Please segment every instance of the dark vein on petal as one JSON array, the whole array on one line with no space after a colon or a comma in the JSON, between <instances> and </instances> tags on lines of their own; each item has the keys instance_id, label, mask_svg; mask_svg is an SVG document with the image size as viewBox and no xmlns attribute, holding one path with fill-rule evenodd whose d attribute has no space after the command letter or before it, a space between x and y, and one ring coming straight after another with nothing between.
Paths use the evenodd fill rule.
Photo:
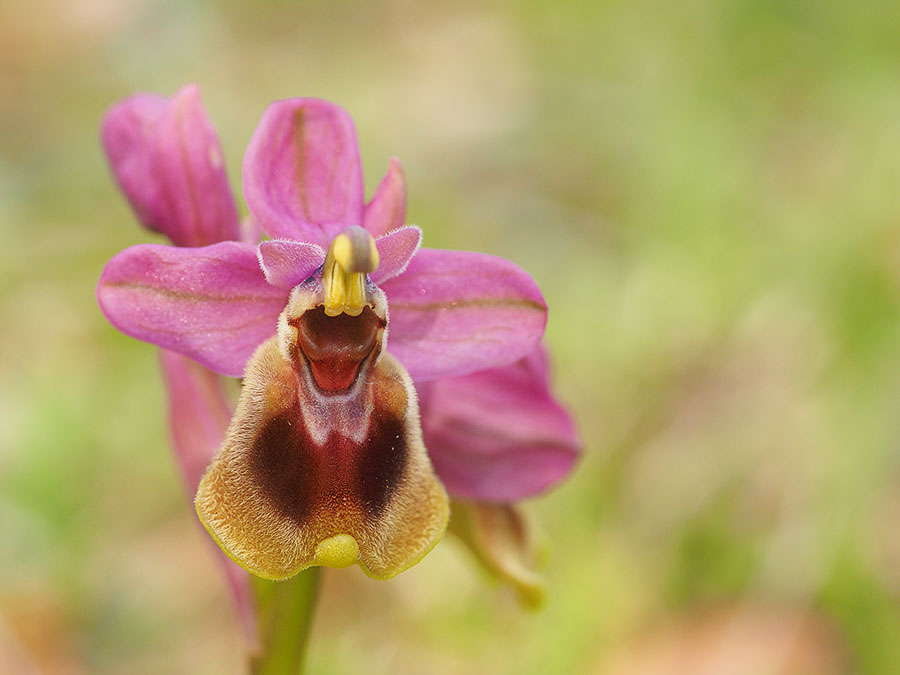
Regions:
<instances>
[{"instance_id":1,"label":"dark vein on petal","mask_svg":"<svg viewBox=\"0 0 900 675\"><path fill-rule=\"evenodd\" d=\"M194 302L273 302L279 299L272 296L244 295L216 295L209 293L202 293L182 291L143 284L136 282L114 282L108 281L103 284L104 288L117 288L135 290L162 296L170 299Z\"/></svg>"},{"instance_id":2,"label":"dark vein on petal","mask_svg":"<svg viewBox=\"0 0 900 675\"><path fill-rule=\"evenodd\" d=\"M296 110L294 117L295 144L297 157L296 161L297 179L297 186L298 194L304 215L307 222L312 222L309 210L308 197L305 187L305 180L306 160L304 139L306 124L306 113L304 108L301 107Z\"/></svg>"},{"instance_id":3,"label":"dark vein on petal","mask_svg":"<svg viewBox=\"0 0 900 675\"><path fill-rule=\"evenodd\" d=\"M240 324L230 324L222 326L211 326L205 325L192 330L183 328L174 329L170 329L149 325L139 322L134 322L134 326L145 330L152 333L179 336L199 335L201 334L209 336L219 342L224 339L233 340L235 332L257 325L270 320L269 316L260 316ZM213 336L221 333L225 338L213 338ZM273 325L272 330L272 335L277 331L277 325Z\"/></svg>"}]
</instances>

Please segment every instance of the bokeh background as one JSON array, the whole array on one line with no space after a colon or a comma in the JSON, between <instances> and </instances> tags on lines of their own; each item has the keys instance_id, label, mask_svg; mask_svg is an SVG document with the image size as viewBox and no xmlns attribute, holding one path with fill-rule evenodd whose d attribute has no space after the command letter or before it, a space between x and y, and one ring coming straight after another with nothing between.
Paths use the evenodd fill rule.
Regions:
<instances>
[{"instance_id":1,"label":"bokeh background","mask_svg":"<svg viewBox=\"0 0 900 675\"><path fill-rule=\"evenodd\" d=\"M418 566L389 583L370 582L357 569L327 573L309 661L313 673L730 673L727 667L750 662L753 673L900 673L900 45L900 4L756 0L484 2L151 2L147 0L33 1L0 5L0 671L72 673L241 673L242 641L210 549L187 504L168 446L156 350L113 331L95 306L94 285L105 261L125 246L155 239L139 229L108 173L98 142L99 119L110 103L137 90L171 94L187 82L198 82L223 141L235 188L245 145L269 100L300 95L328 98L345 106L356 119L370 191L394 154L405 164L409 187L409 221L422 226L428 246L488 251L512 259L536 276L552 308L548 330L558 392L579 419L586 451L570 481L525 507L539 521L548 549L549 602L540 613L523 612L510 589L492 583L459 542L449 538Z\"/></svg>"}]
</instances>

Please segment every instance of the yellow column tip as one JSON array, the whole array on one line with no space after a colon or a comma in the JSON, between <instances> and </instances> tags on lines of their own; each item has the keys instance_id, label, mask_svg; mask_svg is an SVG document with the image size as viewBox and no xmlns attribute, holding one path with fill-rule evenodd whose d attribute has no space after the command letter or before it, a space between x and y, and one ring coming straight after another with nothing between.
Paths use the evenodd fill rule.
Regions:
<instances>
[{"instance_id":1,"label":"yellow column tip","mask_svg":"<svg viewBox=\"0 0 900 675\"><path fill-rule=\"evenodd\" d=\"M332 241L331 252L335 260L345 270L351 270L354 263L353 246L349 236L343 233L341 233Z\"/></svg>"},{"instance_id":2,"label":"yellow column tip","mask_svg":"<svg viewBox=\"0 0 900 675\"><path fill-rule=\"evenodd\" d=\"M335 237L330 247L330 254L346 273L371 273L377 269L379 262L379 254L373 237L369 232L358 226L354 226L349 228Z\"/></svg>"},{"instance_id":3,"label":"yellow column tip","mask_svg":"<svg viewBox=\"0 0 900 675\"><path fill-rule=\"evenodd\" d=\"M338 534L319 542L316 548L314 560L314 564L322 566L337 568L345 568L357 562L359 558L359 549L357 541L350 534Z\"/></svg>"}]
</instances>

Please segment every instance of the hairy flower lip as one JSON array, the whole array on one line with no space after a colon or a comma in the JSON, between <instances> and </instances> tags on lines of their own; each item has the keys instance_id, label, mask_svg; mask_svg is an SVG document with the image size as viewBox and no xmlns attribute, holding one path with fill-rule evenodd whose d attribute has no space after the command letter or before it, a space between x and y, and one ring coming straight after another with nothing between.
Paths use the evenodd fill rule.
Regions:
<instances>
[{"instance_id":1,"label":"hairy flower lip","mask_svg":"<svg viewBox=\"0 0 900 675\"><path fill-rule=\"evenodd\" d=\"M344 402L309 394L309 374L286 362L276 336L257 349L248 367L243 390L223 444L199 486L195 503L198 517L226 553L246 569L266 579L285 579L312 565L344 566L355 561L369 577L388 580L419 561L442 537L449 514L447 493L433 472L418 426L418 411L411 379L396 359L386 352L373 364L369 380ZM359 550L327 550L336 538L345 544L352 537Z\"/></svg>"}]
</instances>

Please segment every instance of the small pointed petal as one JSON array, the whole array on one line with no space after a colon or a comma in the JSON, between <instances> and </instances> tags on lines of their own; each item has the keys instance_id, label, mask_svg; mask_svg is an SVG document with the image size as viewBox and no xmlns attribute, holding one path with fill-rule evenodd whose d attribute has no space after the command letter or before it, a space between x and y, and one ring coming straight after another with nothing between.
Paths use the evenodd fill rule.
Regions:
<instances>
[{"instance_id":1,"label":"small pointed petal","mask_svg":"<svg viewBox=\"0 0 900 675\"><path fill-rule=\"evenodd\" d=\"M403 273L418 250L421 244L422 234L420 228L413 226L407 226L395 230L375 240L380 260L378 267L370 276L373 282L380 284Z\"/></svg>"},{"instance_id":2,"label":"small pointed petal","mask_svg":"<svg viewBox=\"0 0 900 675\"><path fill-rule=\"evenodd\" d=\"M259 260L266 279L272 285L289 291L296 286L304 281L321 267L325 259L325 252L319 245L291 240L272 240L262 242L259 246Z\"/></svg>"},{"instance_id":3,"label":"small pointed petal","mask_svg":"<svg viewBox=\"0 0 900 675\"><path fill-rule=\"evenodd\" d=\"M237 212L224 167L221 145L195 85L188 85L170 99L148 94L139 94L126 99L111 108L105 117L102 128L102 141L115 176L140 220L147 228L166 234L177 246L202 246L225 240L238 239L240 234Z\"/></svg>"},{"instance_id":4,"label":"small pointed petal","mask_svg":"<svg viewBox=\"0 0 900 675\"><path fill-rule=\"evenodd\" d=\"M402 166L397 158L391 158L388 172L379 185L371 201L366 205L363 222L363 227L368 230L376 237L403 226L406 212L406 189L405 176Z\"/></svg>"},{"instance_id":5,"label":"small pointed petal","mask_svg":"<svg viewBox=\"0 0 900 675\"><path fill-rule=\"evenodd\" d=\"M322 100L297 98L278 101L268 107L248 146L243 165L244 194L251 213L269 237L305 241L327 248L333 238L348 226L361 224L363 213L363 181L355 129L349 114L338 106Z\"/></svg>"},{"instance_id":6,"label":"small pointed petal","mask_svg":"<svg viewBox=\"0 0 900 675\"><path fill-rule=\"evenodd\" d=\"M452 514L449 530L461 539L488 571L515 588L522 602L532 608L538 608L543 603L545 587L544 579L537 571L538 553L531 523L520 509L512 504L453 501Z\"/></svg>"},{"instance_id":7,"label":"small pointed petal","mask_svg":"<svg viewBox=\"0 0 900 675\"><path fill-rule=\"evenodd\" d=\"M470 252L420 249L403 274L383 284L389 302L391 323L388 349L402 362L416 382L458 375L511 363L524 356L534 348L544 331L547 309L540 291L531 276L515 264L491 255Z\"/></svg>"},{"instance_id":8,"label":"small pointed petal","mask_svg":"<svg viewBox=\"0 0 900 675\"><path fill-rule=\"evenodd\" d=\"M195 503L199 518L224 551L247 570L266 579L287 579L313 564L340 567L356 563L372 578L388 579L418 562L441 538L449 515L446 494L434 475L418 430L415 396L411 382L396 360L384 353L361 388L367 400L367 428L359 441L344 435L340 420L330 420L333 430L319 443L305 421L308 394L301 386L300 377L282 355L275 337L256 352L248 366L238 408L219 455L201 482Z\"/></svg>"},{"instance_id":9,"label":"small pointed petal","mask_svg":"<svg viewBox=\"0 0 900 675\"><path fill-rule=\"evenodd\" d=\"M224 242L201 248L179 248L148 244L131 247L116 255L107 265L98 284L97 295L101 309L114 326L128 335L186 355L217 372L234 377L241 376L247 361L257 347L277 331L277 319L287 300L287 293L267 283L259 266L254 245L235 242Z\"/></svg>"},{"instance_id":10,"label":"small pointed petal","mask_svg":"<svg viewBox=\"0 0 900 675\"><path fill-rule=\"evenodd\" d=\"M195 493L200 480L213 458L223 439L232 414L232 409L223 390L222 377L186 357L171 351L160 350L160 362L168 398L169 423L176 457L189 494ZM256 624L254 604L248 574L225 555L220 549L216 548L216 556L222 565L234 603L248 640L252 644L256 639Z\"/></svg>"},{"instance_id":11,"label":"small pointed petal","mask_svg":"<svg viewBox=\"0 0 900 675\"><path fill-rule=\"evenodd\" d=\"M541 492L558 482L571 470L580 450L580 443L570 416L551 394L548 385L546 354L541 346L516 364L459 377L442 379L417 385L425 443L438 475L452 495L467 499L497 502L514 502Z\"/></svg>"}]
</instances>

